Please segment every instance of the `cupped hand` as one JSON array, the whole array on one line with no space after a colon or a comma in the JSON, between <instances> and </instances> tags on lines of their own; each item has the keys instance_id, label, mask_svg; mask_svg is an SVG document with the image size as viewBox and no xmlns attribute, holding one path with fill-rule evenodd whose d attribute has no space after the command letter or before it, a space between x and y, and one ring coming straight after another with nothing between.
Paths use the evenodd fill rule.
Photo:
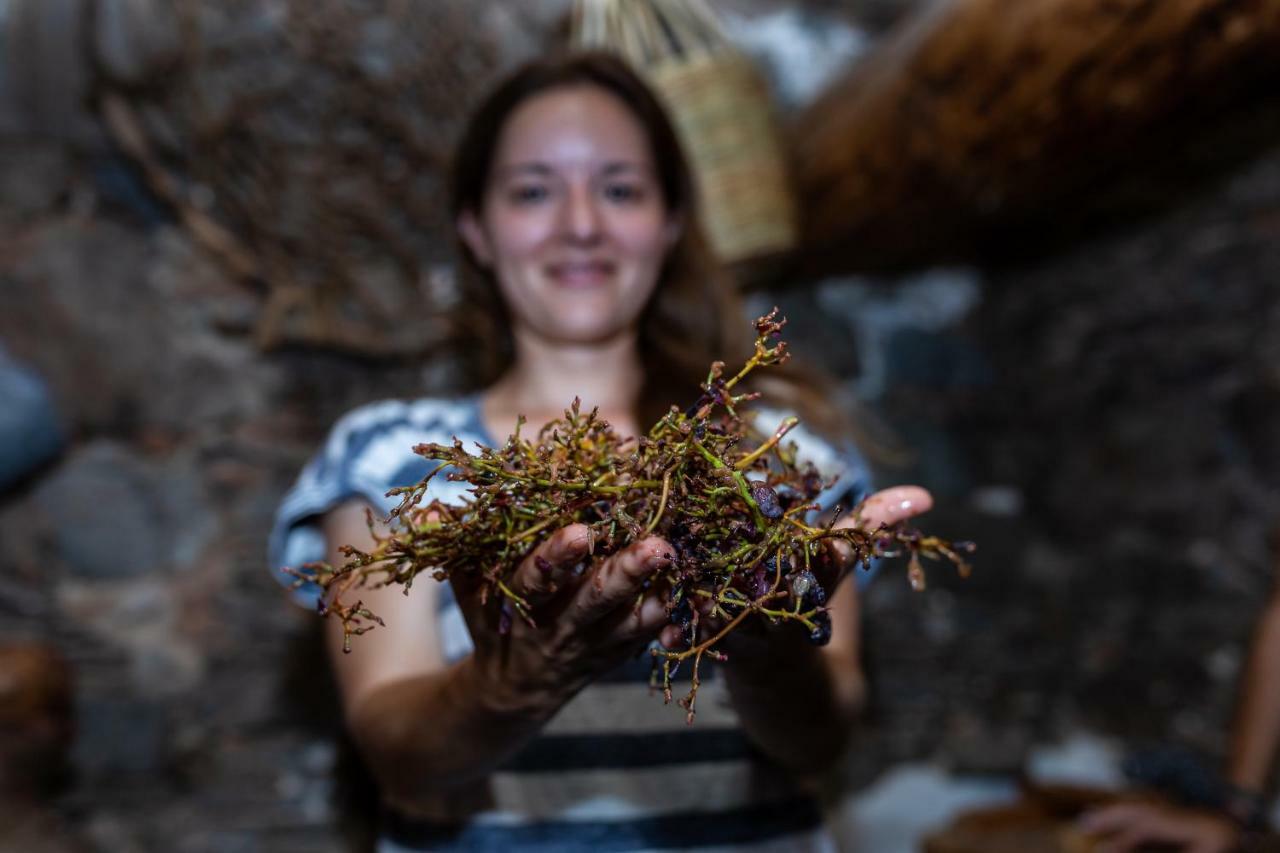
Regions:
<instances>
[{"instance_id":1,"label":"cupped hand","mask_svg":"<svg viewBox=\"0 0 1280 853\"><path fill-rule=\"evenodd\" d=\"M1084 831L1099 838L1096 853L1125 853L1149 844L1173 846L1182 853L1225 853L1235 849L1239 839L1239 828L1225 815L1148 802L1125 802L1104 807L1089 812L1080 818L1078 825Z\"/></svg>"},{"instance_id":2,"label":"cupped hand","mask_svg":"<svg viewBox=\"0 0 1280 853\"><path fill-rule=\"evenodd\" d=\"M934 505L931 493L916 485L899 485L875 492L833 525L835 529L853 528L871 532L896 524L927 512ZM826 540L829 559L813 567L817 582L822 586L826 598L830 598L838 585L856 566L853 549L847 542L834 538ZM724 615L714 613L714 604L707 598L699 602L699 637L712 636L725 625ZM684 645L684 630L680 625L670 624L661 630L660 641L666 649L677 649ZM742 624L735 633L760 635L774 628L762 619L750 619Z\"/></svg>"},{"instance_id":3,"label":"cupped hand","mask_svg":"<svg viewBox=\"0 0 1280 853\"><path fill-rule=\"evenodd\" d=\"M926 489L913 485L898 485L875 492L832 526L837 529L851 528L871 532L900 523L929 511L933 505L933 498ZM845 540L831 539L826 542L833 558L827 569L828 579L833 586L855 567L852 547Z\"/></svg>"},{"instance_id":4,"label":"cupped hand","mask_svg":"<svg viewBox=\"0 0 1280 853\"><path fill-rule=\"evenodd\" d=\"M591 681L642 650L668 621L665 607L655 595L645 595L653 575L671 564L673 552L666 540L650 536L593 564L587 526L573 523L551 534L524 559L506 586L524 605L518 606L497 590L491 590L488 602L481 602L479 583L474 579L454 579L455 592L471 632L477 661L489 675L496 689L506 691L513 702L532 706L557 706Z\"/></svg>"}]
</instances>

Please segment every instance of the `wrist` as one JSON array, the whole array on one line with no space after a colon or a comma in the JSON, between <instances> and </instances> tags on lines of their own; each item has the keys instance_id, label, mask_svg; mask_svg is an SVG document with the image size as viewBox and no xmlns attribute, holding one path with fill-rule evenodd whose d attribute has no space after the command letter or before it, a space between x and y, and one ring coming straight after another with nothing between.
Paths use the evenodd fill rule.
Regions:
<instances>
[{"instance_id":1,"label":"wrist","mask_svg":"<svg viewBox=\"0 0 1280 853\"><path fill-rule=\"evenodd\" d=\"M464 682L471 701L489 714L502 718L542 721L550 718L577 691L554 679L516 677L504 665L500 655L497 660L488 660L474 653L462 663L468 671Z\"/></svg>"},{"instance_id":2,"label":"wrist","mask_svg":"<svg viewBox=\"0 0 1280 853\"><path fill-rule=\"evenodd\" d=\"M761 626L759 630L737 630L725 637L719 644L719 648L727 657L723 664L727 670L745 672L757 670L769 674L772 679L777 677L776 665L785 661L787 666L798 664L802 666L804 661L819 650L807 641L802 630L796 625L785 624L774 626Z\"/></svg>"},{"instance_id":3,"label":"wrist","mask_svg":"<svg viewBox=\"0 0 1280 853\"><path fill-rule=\"evenodd\" d=\"M828 672L822 649L810 643L802 627L797 625L780 625L758 634L739 637L726 637L721 648L727 658L721 665L730 683L772 693L778 690L780 684L803 685L806 692L818 689L820 685L828 684Z\"/></svg>"}]
</instances>

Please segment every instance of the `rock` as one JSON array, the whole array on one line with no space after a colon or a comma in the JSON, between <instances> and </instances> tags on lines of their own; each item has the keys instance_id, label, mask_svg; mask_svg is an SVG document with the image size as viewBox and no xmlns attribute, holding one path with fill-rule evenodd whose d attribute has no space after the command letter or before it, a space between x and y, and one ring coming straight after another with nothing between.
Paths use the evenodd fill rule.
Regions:
<instances>
[{"instance_id":1,"label":"rock","mask_svg":"<svg viewBox=\"0 0 1280 853\"><path fill-rule=\"evenodd\" d=\"M83 49L88 0L11 0L4 32L2 59L21 127L29 133L48 134L64 141L96 148L105 147L101 129L86 107L92 79L89 53Z\"/></svg>"},{"instance_id":2,"label":"rock","mask_svg":"<svg viewBox=\"0 0 1280 853\"><path fill-rule=\"evenodd\" d=\"M61 221L42 227L22 248L7 274L0 277L0 338L49 380L60 407L75 428L136 438L141 432L210 435L263 410L279 371L260 358L251 340L225 337L218 329L220 305L239 303L244 297L174 230L141 231L98 220L91 223ZM86 354L81 358L66 358L68 350Z\"/></svg>"},{"instance_id":3,"label":"rock","mask_svg":"<svg viewBox=\"0 0 1280 853\"><path fill-rule=\"evenodd\" d=\"M54 555L74 578L111 579L135 577L158 571L180 569L194 563L216 528L193 457L176 454L163 461L148 460L119 443L102 440L85 444L33 490L32 501L45 517L44 529L52 532Z\"/></svg>"},{"instance_id":4,"label":"rock","mask_svg":"<svg viewBox=\"0 0 1280 853\"><path fill-rule=\"evenodd\" d=\"M23 366L9 359L0 346L0 494L60 452L65 440L65 431L52 405L47 388L41 379Z\"/></svg>"},{"instance_id":5,"label":"rock","mask_svg":"<svg viewBox=\"0 0 1280 853\"><path fill-rule=\"evenodd\" d=\"M783 108L796 109L810 102L847 67L866 51L869 41L867 34L839 16L816 9L791 7L755 15L722 15L722 22L730 38L760 66L770 80L775 99Z\"/></svg>"},{"instance_id":6,"label":"rock","mask_svg":"<svg viewBox=\"0 0 1280 853\"><path fill-rule=\"evenodd\" d=\"M178 59L182 46L174 4L156 2L152 0L95 0L94 29L93 33L97 59L103 72L114 82L125 84L139 84Z\"/></svg>"},{"instance_id":7,"label":"rock","mask_svg":"<svg viewBox=\"0 0 1280 853\"><path fill-rule=\"evenodd\" d=\"M159 772L164 768L165 748L165 712L157 703L138 699L95 696L81 696L76 699L77 736L72 755L76 771L90 781L112 780L118 785L121 777L151 775Z\"/></svg>"},{"instance_id":8,"label":"rock","mask_svg":"<svg viewBox=\"0 0 1280 853\"><path fill-rule=\"evenodd\" d=\"M0 198L4 198L4 204L0 210L0 221L16 229L27 227L34 221L55 211L67 198L77 177L69 151L62 147L28 139L8 139L0 137ZM0 135L4 132L3 119L0 119Z\"/></svg>"},{"instance_id":9,"label":"rock","mask_svg":"<svg viewBox=\"0 0 1280 853\"><path fill-rule=\"evenodd\" d=\"M147 466L120 446L100 441L80 450L36 489L32 499L44 511L54 532L55 554L74 576L99 579L137 576L161 569L168 559L170 532L165 529L163 511Z\"/></svg>"},{"instance_id":10,"label":"rock","mask_svg":"<svg viewBox=\"0 0 1280 853\"><path fill-rule=\"evenodd\" d=\"M74 425L118 431L135 419L144 397L158 384L147 376L156 370L155 345L164 338L159 306L140 291L138 281L145 269L148 246L144 235L111 225L61 222L40 228L23 247L0 281L0 300L6 307L0 314L0 335L14 352L49 380L61 409ZM66 358L67 351L82 353L83 358Z\"/></svg>"}]
</instances>

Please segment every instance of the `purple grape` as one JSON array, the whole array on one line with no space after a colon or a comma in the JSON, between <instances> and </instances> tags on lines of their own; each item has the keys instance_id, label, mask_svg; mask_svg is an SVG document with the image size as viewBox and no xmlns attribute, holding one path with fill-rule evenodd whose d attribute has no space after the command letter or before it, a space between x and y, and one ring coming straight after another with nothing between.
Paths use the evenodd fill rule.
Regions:
<instances>
[{"instance_id":1,"label":"purple grape","mask_svg":"<svg viewBox=\"0 0 1280 853\"><path fill-rule=\"evenodd\" d=\"M812 588L817 585L816 577L809 571L803 570L791 575L789 579L789 588L791 593L795 598L803 600L809 593Z\"/></svg>"},{"instance_id":2,"label":"purple grape","mask_svg":"<svg viewBox=\"0 0 1280 853\"><path fill-rule=\"evenodd\" d=\"M779 498L775 490L765 483L759 482L752 482L750 488L751 496L758 506L762 515L772 520L782 517L784 511L779 502Z\"/></svg>"},{"instance_id":3,"label":"purple grape","mask_svg":"<svg viewBox=\"0 0 1280 853\"><path fill-rule=\"evenodd\" d=\"M677 624L686 627L692 622L693 616L692 606L688 598L682 598L680 601L672 610L669 617L672 624Z\"/></svg>"},{"instance_id":4,"label":"purple grape","mask_svg":"<svg viewBox=\"0 0 1280 853\"><path fill-rule=\"evenodd\" d=\"M808 639L811 644L819 646L823 646L829 643L831 636L832 628L829 613L823 612L815 615L814 619L815 627L809 635Z\"/></svg>"}]
</instances>

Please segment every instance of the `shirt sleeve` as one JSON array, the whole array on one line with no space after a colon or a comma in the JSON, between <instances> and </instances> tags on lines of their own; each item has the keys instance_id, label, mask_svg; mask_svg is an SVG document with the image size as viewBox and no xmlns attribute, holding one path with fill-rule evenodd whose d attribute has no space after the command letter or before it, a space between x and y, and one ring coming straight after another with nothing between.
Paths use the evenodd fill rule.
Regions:
<instances>
[{"instance_id":1,"label":"shirt sleeve","mask_svg":"<svg viewBox=\"0 0 1280 853\"><path fill-rule=\"evenodd\" d=\"M816 502L821 508L812 515L817 516L838 506L846 513L872 493L873 487L870 470L861 452L852 441L835 442L813 433L802 423L793 429L784 440L795 443L797 463L812 463L824 479L832 483L817 496ZM780 410L762 408L757 411L757 425L763 435L771 434L773 425L782 421L788 413ZM860 590L866 586L877 572L880 561L877 557L871 561L869 567L856 569L854 577Z\"/></svg>"},{"instance_id":2,"label":"shirt sleeve","mask_svg":"<svg viewBox=\"0 0 1280 853\"><path fill-rule=\"evenodd\" d=\"M818 496L817 501L825 512L839 506L845 514L855 507L873 492L871 473L863 456L855 445L850 442L842 446L832 447L832 451L837 459L840 472L833 483ZM859 590L863 589L877 573L881 562L881 558L873 558L866 567L859 566L854 571L854 578Z\"/></svg>"},{"instance_id":3,"label":"shirt sleeve","mask_svg":"<svg viewBox=\"0 0 1280 853\"><path fill-rule=\"evenodd\" d=\"M386 497L390 488L415 484L433 468L435 464L413 453L413 445L426 441L450 443L460 424L443 417L426 403L410 404L398 401L387 401L358 408L337 422L321 449L306 465L279 505L268 540L268 556L272 577L290 589L295 600L305 606L315 607L321 589L315 584L303 583L283 569L325 559L327 550L320 519L326 512L351 499L360 498L385 515L398 504L399 497ZM452 502L459 499L466 484L449 482L437 476L426 499L438 498Z\"/></svg>"}]
</instances>

